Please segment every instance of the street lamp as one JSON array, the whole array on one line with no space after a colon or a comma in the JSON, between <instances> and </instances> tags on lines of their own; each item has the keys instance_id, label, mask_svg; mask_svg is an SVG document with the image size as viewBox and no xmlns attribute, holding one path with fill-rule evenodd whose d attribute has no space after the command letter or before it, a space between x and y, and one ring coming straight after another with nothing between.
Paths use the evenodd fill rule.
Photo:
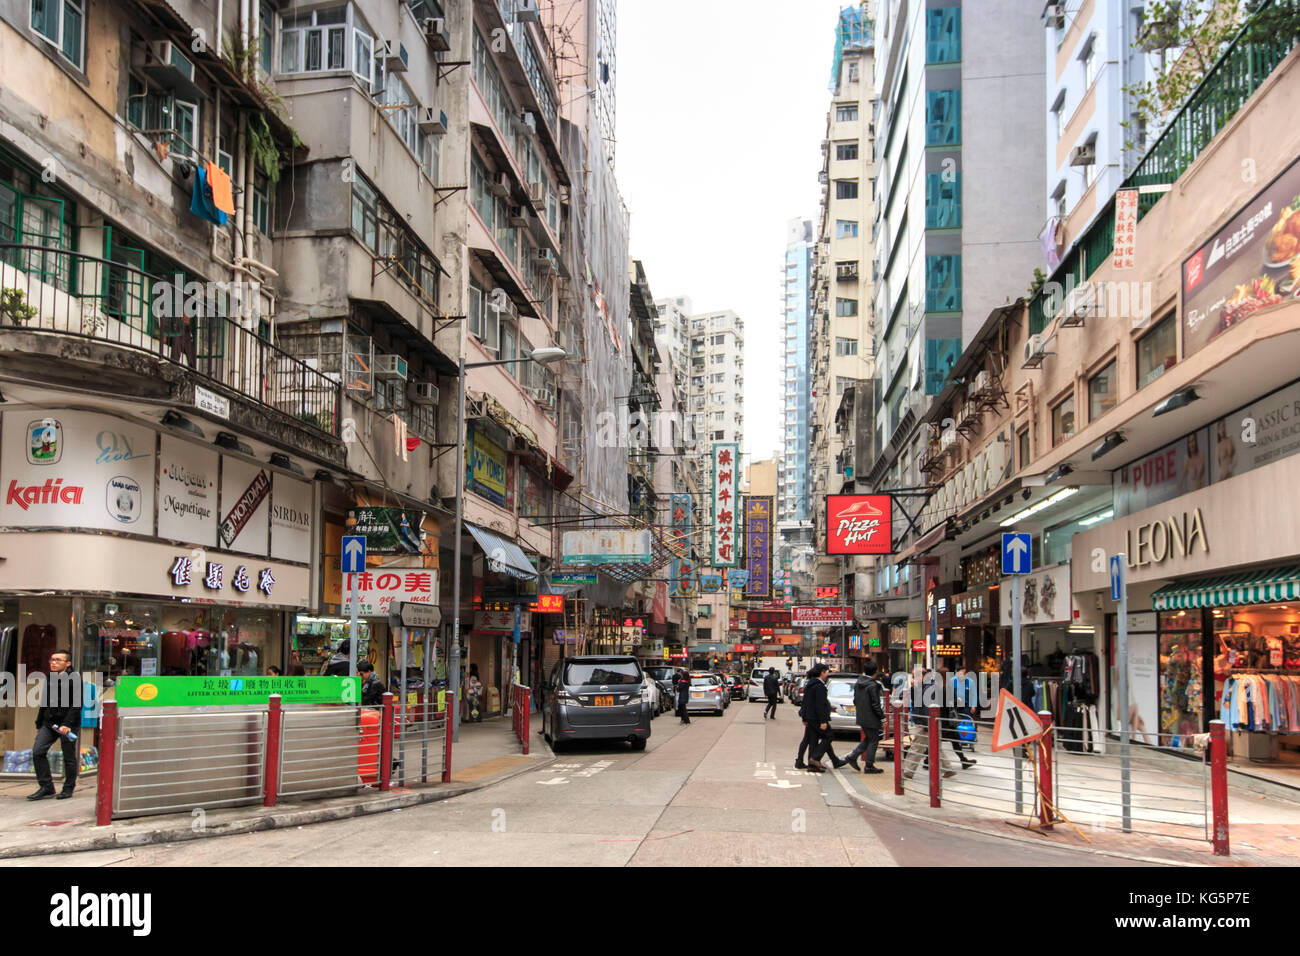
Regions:
<instances>
[{"instance_id":1,"label":"street lamp","mask_svg":"<svg viewBox=\"0 0 1300 956\"><path fill-rule=\"evenodd\" d=\"M458 409L456 495L453 583L454 597L453 639L449 664L449 685L455 707L459 707L460 679L460 647L459 643L461 606L461 543L463 531L464 441L467 370L522 363L531 361L544 366L568 358L564 348L553 347L534 348L527 357L468 363L461 354L458 364ZM453 742L458 742L459 722L458 711L454 710L447 715Z\"/></svg>"}]
</instances>

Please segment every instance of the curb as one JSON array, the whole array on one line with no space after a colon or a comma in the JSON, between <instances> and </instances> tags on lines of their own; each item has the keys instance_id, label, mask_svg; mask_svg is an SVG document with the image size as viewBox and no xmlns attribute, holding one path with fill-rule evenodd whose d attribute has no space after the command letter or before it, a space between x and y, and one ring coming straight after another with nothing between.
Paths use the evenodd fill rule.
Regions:
<instances>
[{"instance_id":1,"label":"curb","mask_svg":"<svg viewBox=\"0 0 1300 956\"><path fill-rule=\"evenodd\" d=\"M1216 864L1172 860L1124 853L1118 851L1091 847L1083 847L1029 839L1012 833L1000 834L979 827L914 812L904 807L894 806L872 796L864 796L841 778L839 769L832 771L840 785L859 805L881 810L913 821L936 825L980 835L993 839L1016 843L1041 849L1055 849L1165 866L1191 868L1212 867Z\"/></svg>"},{"instance_id":2,"label":"curb","mask_svg":"<svg viewBox=\"0 0 1300 956\"><path fill-rule=\"evenodd\" d=\"M0 860L146 846L252 833L356 818L440 801L483 789L548 765L556 759L553 753L543 759L508 770L478 783L446 786L442 789L416 791L346 805L280 812L232 821L226 824L196 831L187 825L139 831L128 831L20 847L0 848Z\"/></svg>"}]
</instances>

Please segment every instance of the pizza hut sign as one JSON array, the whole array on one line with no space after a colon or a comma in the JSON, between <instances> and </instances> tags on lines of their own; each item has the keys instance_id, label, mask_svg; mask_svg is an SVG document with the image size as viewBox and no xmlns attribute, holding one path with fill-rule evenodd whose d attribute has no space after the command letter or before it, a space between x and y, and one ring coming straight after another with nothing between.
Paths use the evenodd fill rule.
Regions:
<instances>
[{"instance_id":1,"label":"pizza hut sign","mask_svg":"<svg viewBox=\"0 0 1300 956\"><path fill-rule=\"evenodd\" d=\"M827 554L892 554L892 497L888 495L829 495L827 499Z\"/></svg>"}]
</instances>

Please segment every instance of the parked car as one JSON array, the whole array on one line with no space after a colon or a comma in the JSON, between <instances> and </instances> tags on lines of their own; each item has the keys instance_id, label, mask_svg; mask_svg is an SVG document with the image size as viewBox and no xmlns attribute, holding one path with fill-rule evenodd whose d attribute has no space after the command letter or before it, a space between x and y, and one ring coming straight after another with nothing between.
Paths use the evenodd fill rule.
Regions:
<instances>
[{"instance_id":1,"label":"parked car","mask_svg":"<svg viewBox=\"0 0 1300 956\"><path fill-rule=\"evenodd\" d=\"M723 697L724 711L729 707L731 700L730 688L725 675L719 674L715 672L713 676L719 683L723 691Z\"/></svg>"},{"instance_id":2,"label":"parked car","mask_svg":"<svg viewBox=\"0 0 1300 956\"><path fill-rule=\"evenodd\" d=\"M634 657L615 655L589 655L568 658L555 664L548 679L542 721L542 733L556 751L570 740L585 739L628 740L634 750L644 750L650 733L652 700L644 673Z\"/></svg>"},{"instance_id":3,"label":"parked car","mask_svg":"<svg viewBox=\"0 0 1300 956\"><path fill-rule=\"evenodd\" d=\"M660 691L660 713L672 710L676 707L674 681L676 668L664 665L656 664L644 667L645 673L655 681Z\"/></svg>"},{"instance_id":4,"label":"parked car","mask_svg":"<svg viewBox=\"0 0 1300 956\"><path fill-rule=\"evenodd\" d=\"M747 698L749 701L760 700L766 700L766 693L764 687L764 681L767 674L766 670L759 668L755 668L751 672L747 682Z\"/></svg>"},{"instance_id":5,"label":"parked car","mask_svg":"<svg viewBox=\"0 0 1300 956\"><path fill-rule=\"evenodd\" d=\"M697 672L690 675L690 694L687 704L687 712L707 711L722 715L729 701L729 696L717 674Z\"/></svg>"},{"instance_id":6,"label":"parked car","mask_svg":"<svg viewBox=\"0 0 1300 956\"><path fill-rule=\"evenodd\" d=\"M807 677L798 677L792 683L789 697L792 704L797 705L802 705L804 689L807 683Z\"/></svg>"},{"instance_id":7,"label":"parked car","mask_svg":"<svg viewBox=\"0 0 1300 956\"><path fill-rule=\"evenodd\" d=\"M851 732L856 736L860 735L856 720L854 700L854 687L859 675L848 673L832 673L826 677L828 700L831 711L830 729L832 733Z\"/></svg>"},{"instance_id":8,"label":"parked car","mask_svg":"<svg viewBox=\"0 0 1300 956\"><path fill-rule=\"evenodd\" d=\"M730 695L730 699L735 700L742 700L746 699L746 685L743 679L737 675L730 675L726 678L729 683Z\"/></svg>"}]
</instances>

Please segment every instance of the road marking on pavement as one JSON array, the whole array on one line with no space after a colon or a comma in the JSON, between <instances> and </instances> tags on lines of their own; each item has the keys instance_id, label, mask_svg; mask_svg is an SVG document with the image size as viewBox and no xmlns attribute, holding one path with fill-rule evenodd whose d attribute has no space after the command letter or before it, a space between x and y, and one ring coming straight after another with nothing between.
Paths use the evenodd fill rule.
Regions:
<instances>
[{"instance_id":1,"label":"road marking on pavement","mask_svg":"<svg viewBox=\"0 0 1300 956\"><path fill-rule=\"evenodd\" d=\"M535 781L540 785L550 785L567 784L569 781L563 777L553 777L548 779Z\"/></svg>"},{"instance_id":2,"label":"road marking on pavement","mask_svg":"<svg viewBox=\"0 0 1300 956\"><path fill-rule=\"evenodd\" d=\"M755 762L756 769L754 773L755 778L765 780L776 780L777 776L774 763Z\"/></svg>"},{"instance_id":3,"label":"road marking on pavement","mask_svg":"<svg viewBox=\"0 0 1300 956\"><path fill-rule=\"evenodd\" d=\"M789 789L800 788L803 784L796 784L784 779L777 782L766 784L770 787L781 789Z\"/></svg>"}]
</instances>

